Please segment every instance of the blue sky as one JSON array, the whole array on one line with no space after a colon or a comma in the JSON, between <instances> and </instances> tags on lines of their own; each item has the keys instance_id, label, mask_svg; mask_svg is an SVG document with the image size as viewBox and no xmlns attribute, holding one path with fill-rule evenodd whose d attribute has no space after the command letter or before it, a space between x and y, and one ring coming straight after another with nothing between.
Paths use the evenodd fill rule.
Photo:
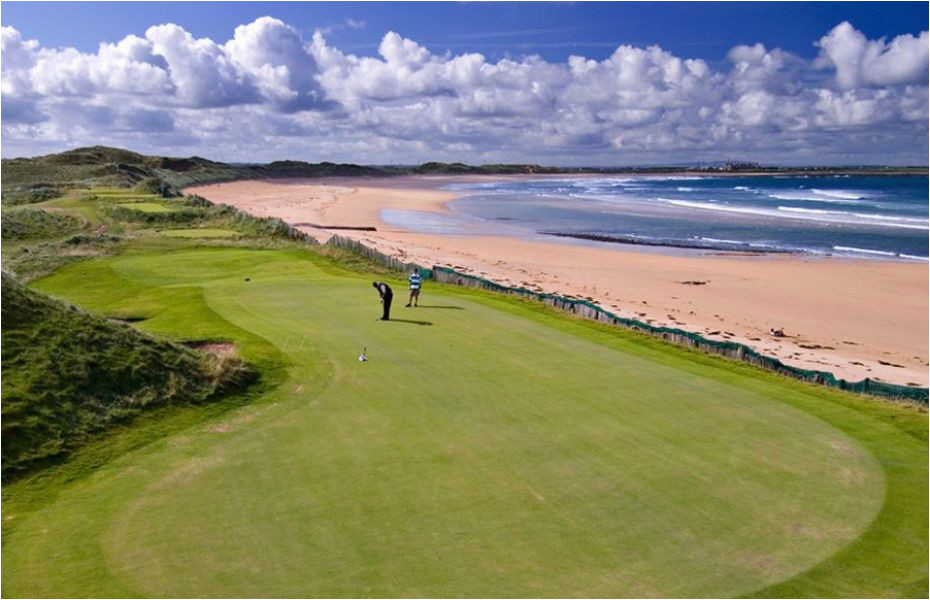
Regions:
<instances>
[{"instance_id":1,"label":"blue sky","mask_svg":"<svg viewBox=\"0 0 930 600\"><path fill-rule=\"evenodd\" d=\"M491 59L537 53L548 61L563 61L571 54L580 52L591 58L606 58L618 44L645 46L657 44L677 55L722 61L730 47L758 42L810 58L817 53L812 41L845 19L871 39L919 33L927 28L928 10L925 2L512 2L171 2L3 2L2 22L49 47L67 46L93 52L101 41L111 41L130 33L141 36L153 24L172 22L181 25L195 36L217 40L226 39L236 26L266 15L281 19L308 37L318 28L334 27L332 42L342 49L374 56L384 31L394 31L429 47L432 52L481 52ZM347 27L347 18L364 27Z\"/></svg>"},{"instance_id":2,"label":"blue sky","mask_svg":"<svg viewBox=\"0 0 930 600\"><path fill-rule=\"evenodd\" d=\"M97 141L165 154L201 153L228 160L288 158L386 163L427 160L528 161L552 164L637 164L707 160L736 155L761 162L927 163L926 2L711 3L687 2L494 3L488 2L131 2L3 2L0 21L4 27L3 156L40 153ZM262 140L261 149L242 150L244 137Z\"/></svg>"}]
</instances>

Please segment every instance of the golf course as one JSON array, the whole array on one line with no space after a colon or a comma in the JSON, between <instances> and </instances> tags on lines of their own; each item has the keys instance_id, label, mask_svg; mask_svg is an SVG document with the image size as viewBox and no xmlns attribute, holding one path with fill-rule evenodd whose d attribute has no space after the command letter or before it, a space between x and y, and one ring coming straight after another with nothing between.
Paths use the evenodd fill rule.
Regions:
<instances>
[{"instance_id":1,"label":"golf course","mask_svg":"<svg viewBox=\"0 0 930 600\"><path fill-rule=\"evenodd\" d=\"M82 597L613 596L902 596L926 592L926 415L918 410L810 386L628 333L559 315L536 304L428 283L419 308L404 308L399 294L391 321L382 323L372 277L346 270L311 250L176 246L75 263L33 283L32 287L102 315L133 319L140 330L174 339L223 341L267 373L266 392L206 419L170 416L181 424L91 468L81 465L81 454L48 473L4 486L3 596Z\"/></svg>"},{"instance_id":2,"label":"golf course","mask_svg":"<svg viewBox=\"0 0 930 600\"><path fill-rule=\"evenodd\" d=\"M318 244L280 220L256 217L167 188L154 158L93 148L48 158L5 163L3 211L3 415L2 596L19 597L927 597L928 510L927 412L925 408L809 384L632 331L580 319L534 301L425 280L419 307L406 308L406 275L344 248ZM136 181L112 181L114 169L97 167L115 152L119 161L137 160ZM387 281L395 291L392 319L384 322L373 281ZM49 187L37 187L51 173L70 178ZM53 161L74 162L73 175Z\"/></svg>"}]
</instances>

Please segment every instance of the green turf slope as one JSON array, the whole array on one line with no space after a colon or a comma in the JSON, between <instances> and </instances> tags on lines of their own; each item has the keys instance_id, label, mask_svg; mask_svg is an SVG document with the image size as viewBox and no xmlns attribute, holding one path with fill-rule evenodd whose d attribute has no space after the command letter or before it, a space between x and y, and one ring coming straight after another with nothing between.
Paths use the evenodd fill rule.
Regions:
<instances>
[{"instance_id":1,"label":"green turf slope","mask_svg":"<svg viewBox=\"0 0 930 600\"><path fill-rule=\"evenodd\" d=\"M419 309L406 309L400 282L392 322L380 322L377 295L366 278L340 273L304 252L203 249L157 254L140 253L69 267L37 286L100 312L146 315L142 329L188 338L207 322L187 312L203 305L234 328L273 346L288 366L285 381L261 400L121 456L88 476L61 487L51 499L32 509L16 503L34 481L4 489L3 596L322 597L739 596L781 584L789 595L896 596L918 590L926 571L927 490L926 415L853 398L549 313L538 306L427 284ZM356 360L366 346L369 362Z\"/></svg>"},{"instance_id":2,"label":"green turf slope","mask_svg":"<svg viewBox=\"0 0 930 600\"><path fill-rule=\"evenodd\" d=\"M2 277L3 355L2 371L3 379L2 409L3 423L2 469L4 480L33 468L37 464L62 457L108 428L129 422L144 411L164 406L202 403L232 389L243 387L256 378L257 373L235 356L217 357L144 335L127 325L93 316L24 287L5 272Z\"/></svg>"}]
</instances>

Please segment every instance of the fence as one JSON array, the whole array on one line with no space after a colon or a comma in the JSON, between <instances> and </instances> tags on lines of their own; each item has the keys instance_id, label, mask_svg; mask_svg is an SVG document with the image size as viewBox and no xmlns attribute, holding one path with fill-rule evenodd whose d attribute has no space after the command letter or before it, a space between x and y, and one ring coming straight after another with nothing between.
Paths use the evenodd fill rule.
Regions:
<instances>
[{"instance_id":1,"label":"fence","mask_svg":"<svg viewBox=\"0 0 930 600\"><path fill-rule=\"evenodd\" d=\"M406 263L396 258L383 253L356 240L341 236L333 235L325 244L330 245L360 254L373 261L383 265L393 270L404 272L409 272L415 268L419 270L422 279L429 279L433 276L431 270L423 267L415 263Z\"/></svg>"},{"instance_id":2,"label":"fence","mask_svg":"<svg viewBox=\"0 0 930 600\"><path fill-rule=\"evenodd\" d=\"M658 327L633 319L620 317L589 301L569 298L562 296L537 292L523 288L508 287L483 278L460 273L450 268L433 266L432 277L435 281L466 287L493 291L535 299L555 308L594 321L621 326L662 338L670 342L721 355L748 363L798 379L854 392L910 401L922 405L928 405L928 388L909 387L885 383L866 378L859 382L851 382L837 378L830 372L801 369L787 365L775 358L761 354L746 345L734 342L710 340L698 334L675 328Z\"/></svg>"},{"instance_id":3,"label":"fence","mask_svg":"<svg viewBox=\"0 0 930 600\"><path fill-rule=\"evenodd\" d=\"M334 236L326 243L359 253L394 270L406 272L418 267L423 278L430 278L438 282L520 296L538 301L562 311L569 312L586 319L627 328L659 337L670 342L741 361L797 379L853 392L907 401L924 406L928 406L928 388L911 387L885 383L867 378L858 382L851 382L837 378L830 372L802 369L784 364L776 358L761 354L748 346L734 342L710 340L698 334L675 328L658 327L633 319L620 317L589 301L506 286L480 277L460 273L450 268L438 266L426 269L414 263L406 263L367 246L360 242L339 236Z\"/></svg>"}]
</instances>

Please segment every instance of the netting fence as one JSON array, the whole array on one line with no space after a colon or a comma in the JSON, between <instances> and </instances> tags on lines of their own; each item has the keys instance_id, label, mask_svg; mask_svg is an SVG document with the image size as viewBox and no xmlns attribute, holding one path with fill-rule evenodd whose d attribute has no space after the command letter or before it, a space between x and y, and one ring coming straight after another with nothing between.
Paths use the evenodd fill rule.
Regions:
<instances>
[{"instance_id":1,"label":"netting fence","mask_svg":"<svg viewBox=\"0 0 930 600\"><path fill-rule=\"evenodd\" d=\"M928 406L928 388L895 385L867 378L857 382L840 379L830 372L803 369L784 364L779 359L759 353L752 348L741 343L708 339L699 334L675 328L656 326L634 319L619 316L590 301L530 290L525 288L506 286L484 278L459 272L449 267L435 266L428 269L414 263L407 263L383 253L355 240L334 235L328 243L357 252L392 269L405 272L418 268L424 279L431 278L437 282L513 295L536 300L557 309L593 321L627 328L661 338L670 342L744 362L797 379L853 392L906 401L923 406Z\"/></svg>"},{"instance_id":2,"label":"netting fence","mask_svg":"<svg viewBox=\"0 0 930 600\"><path fill-rule=\"evenodd\" d=\"M396 271L409 272L415 268L419 269L422 280L431 278L431 270L414 263L408 263L370 247L359 241L346 237L337 235L333 235L326 243L326 244L354 252Z\"/></svg>"}]
</instances>

